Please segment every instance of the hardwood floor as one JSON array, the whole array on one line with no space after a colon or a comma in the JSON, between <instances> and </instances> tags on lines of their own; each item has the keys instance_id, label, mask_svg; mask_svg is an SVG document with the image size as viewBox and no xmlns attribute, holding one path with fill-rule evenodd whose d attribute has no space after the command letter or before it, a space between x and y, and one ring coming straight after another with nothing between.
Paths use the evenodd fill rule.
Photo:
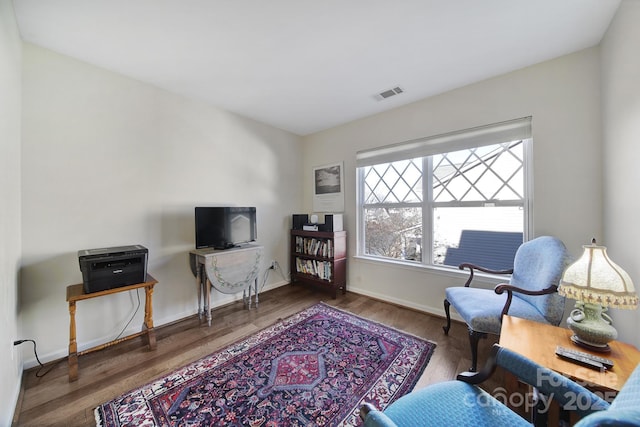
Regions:
<instances>
[{"instance_id":1,"label":"hardwood floor","mask_svg":"<svg viewBox=\"0 0 640 427\"><path fill-rule=\"evenodd\" d=\"M14 426L95 426L93 410L96 406L118 395L166 374L181 366L196 360L320 301L364 317L430 340L437 343L437 347L416 388L421 388L430 384L453 379L460 372L470 367L470 352L466 325L454 322L447 337L442 330L444 319L351 293L340 295L334 300L330 295L299 286L283 286L260 295L260 303L257 309L245 310L240 302L213 310L212 326L208 327L195 316L156 328L157 350L150 352L140 337L79 358L79 380L69 384L66 358L48 365L55 365L44 377L37 378L35 368L23 373L23 389L14 420ZM479 363L483 363L496 337L480 342ZM499 374L484 388L490 390L502 384Z\"/></svg>"}]
</instances>

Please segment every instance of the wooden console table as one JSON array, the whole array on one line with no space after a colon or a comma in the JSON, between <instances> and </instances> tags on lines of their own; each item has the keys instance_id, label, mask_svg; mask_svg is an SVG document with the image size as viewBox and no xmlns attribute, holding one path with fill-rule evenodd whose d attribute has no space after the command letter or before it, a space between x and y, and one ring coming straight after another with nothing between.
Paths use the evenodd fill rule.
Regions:
<instances>
[{"instance_id":1,"label":"wooden console table","mask_svg":"<svg viewBox=\"0 0 640 427\"><path fill-rule=\"evenodd\" d=\"M147 336L148 345L150 350L155 350L156 346L156 341L152 315L152 297L154 285L158 282L151 275L147 275L145 282L106 290L92 293L84 293L83 284L68 285L66 293L66 299L69 305L70 323L69 356L68 354L69 376L70 383L78 379L78 356L79 356L103 349L127 340L143 335ZM145 287L145 313L142 331L134 334L119 338L80 352L77 351L75 314L77 301L84 300L136 289Z\"/></svg>"},{"instance_id":2,"label":"wooden console table","mask_svg":"<svg viewBox=\"0 0 640 427\"><path fill-rule=\"evenodd\" d=\"M190 251L190 265L192 272L196 278L196 284L198 288L198 314L200 319L206 316L208 326L211 326L211 316L210 297L211 287L225 294L233 294L242 291L245 306L251 309L251 285L254 284L255 300L255 306L258 307L258 276L263 247L258 245L248 244L239 247L222 250L210 249L199 249Z\"/></svg>"}]
</instances>

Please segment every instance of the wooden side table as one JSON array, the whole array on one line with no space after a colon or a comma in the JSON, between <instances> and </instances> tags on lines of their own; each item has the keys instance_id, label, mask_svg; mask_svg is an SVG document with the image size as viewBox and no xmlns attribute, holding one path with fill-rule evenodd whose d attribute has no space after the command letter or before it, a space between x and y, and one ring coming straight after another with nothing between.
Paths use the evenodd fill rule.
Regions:
<instances>
[{"instance_id":1,"label":"wooden side table","mask_svg":"<svg viewBox=\"0 0 640 427\"><path fill-rule=\"evenodd\" d=\"M145 282L106 290L92 293L84 293L83 284L68 285L66 293L66 299L69 305L70 323L69 356L68 354L69 376L69 383L78 379L78 356L86 354L103 349L127 340L143 335L147 336L148 345L150 350L155 350L156 346L155 332L152 317L153 313L152 308L152 296L154 286L158 281L148 274ZM77 351L75 314L76 312L76 303L79 301L132 290L145 287L145 313L142 331L137 333L116 339L80 352Z\"/></svg>"},{"instance_id":2,"label":"wooden side table","mask_svg":"<svg viewBox=\"0 0 640 427\"><path fill-rule=\"evenodd\" d=\"M570 339L572 332L568 329L540 323L510 316L503 316L499 344L516 352L532 360L537 363L585 385L590 389L596 391L609 391L618 392L627 380L640 361L640 351L632 345L618 341L609 342L611 353L603 353L591 352L574 344ZM585 367L558 357L555 353L556 346L568 348L611 359L614 363L613 368L603 372Z\"/></svg>"},{"instance_id":3,"label":"wooden side table","mask_svg":"<svg viewBox=\"0 0 640 427\"><path fill-rule=\"evenodd\" d=\"M618 341L609 342L611 353L600 353L589 351L573 343L570 338L573 333L568 329L540 323L507 315L503 317L499 344L528 358L538 364L561 374L575 381L600 395L606 400L612 400L620 390L640 361L640 351L632 345ZM561 358L554 353L557 346L584 352L612 360L615 364L611 369L603 372L585 367ZM549 425L555 425L560 416L560 409L556 403L549 408ZM517 389L517 380L508 374L505 378L508 390L513 391ZM571 423L578 420L570 419Z\"/></svg>"}]
</instances>

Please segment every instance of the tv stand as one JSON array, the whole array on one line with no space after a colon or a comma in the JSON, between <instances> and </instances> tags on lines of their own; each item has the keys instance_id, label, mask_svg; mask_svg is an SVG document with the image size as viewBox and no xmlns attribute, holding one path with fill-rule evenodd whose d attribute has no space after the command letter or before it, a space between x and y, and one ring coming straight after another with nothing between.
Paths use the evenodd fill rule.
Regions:
<instances>
[{"instance_id":1,"label":"tv stand","mask_svg":"<svg viewBox=\"0 0 640 427\"><path fill-rule=\"evenodd\" d=\"M258 307L258 276L263 250L262 246L250 244L225 249L215 249L211 248L190 250L190 264L191 270L196 279L196 284L198 288L198 314L201 321L205 316L209 327L211 323L210 295L212 287L224 294L234 294L242 291L244 306L251 310L251 285L254 284L255 306Z\"/></svg>"}]
</instances>

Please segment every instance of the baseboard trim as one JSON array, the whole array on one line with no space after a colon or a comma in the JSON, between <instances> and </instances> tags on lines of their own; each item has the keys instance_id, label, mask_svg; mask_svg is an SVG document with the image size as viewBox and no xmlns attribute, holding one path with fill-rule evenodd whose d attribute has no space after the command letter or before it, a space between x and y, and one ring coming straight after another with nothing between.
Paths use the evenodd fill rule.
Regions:
<instances>
[{"instance_id":1,"label":"baseboard trim","mask_svg":"<svg viewBox=\"0 0 640 427\"><path fill-rule=\"evenodd\" d=\"M418 304L414 302L389 296L390 295L377 293L366 289L350 287L348 285L347 291L366 296L379 301L389 303L400 307L409 309L446 319L446 314L443 307L442 308L438 308L422 304ZM452 309L451 316L451 320L464 323L464 320L456 313Z\"/></svg>"}]
</instances>

